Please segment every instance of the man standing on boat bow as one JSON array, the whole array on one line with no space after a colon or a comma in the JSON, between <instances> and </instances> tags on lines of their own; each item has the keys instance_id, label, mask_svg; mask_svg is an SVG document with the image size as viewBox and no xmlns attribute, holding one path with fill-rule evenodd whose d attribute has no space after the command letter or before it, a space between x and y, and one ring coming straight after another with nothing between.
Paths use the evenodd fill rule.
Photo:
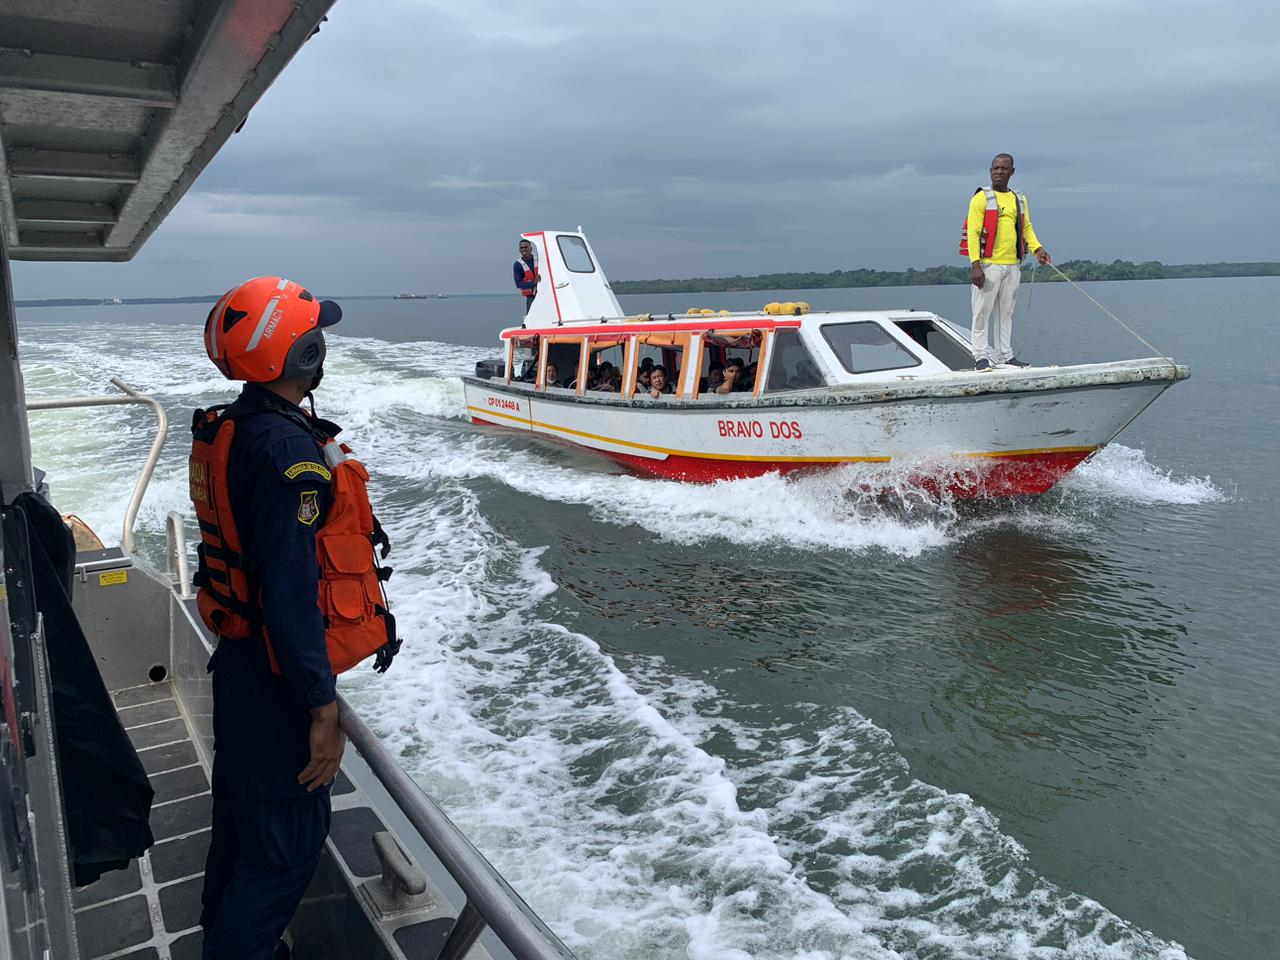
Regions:
<instances>
[{"instance_id":1,"label":"man standing on boat bow","mask_svg":"<svg viewBox=\"0 0 1280 960\"><path fill-rule=\"evenodd\" d=\"M1038 241L1029 217L1026 196L1009 190L1009 182L1014 172L1014 160L1010 154L1002 153L993 158L990 169L991 187L978 189L972 197L960 244L960 253L971 261L972 345L978 371L990 370L994 365L1029 366L1012 354L1011 331L1016 293L1020 280L1021 262L1029 249L1042 266L1051 262L1050 255ZM994 320L994 352L989 345L988 320Z\"/></svg>"},{"instance_id":2,"label":"man standing on boat bow","mask_svg":"<svg viewBox=\"0 0 1280 960\"><path fill-rule=\"evenodd\" d=\"M537 288L540 281L534 249L531 241L522 238L518 245L519 257L513 262L513 275L515 284L525 299L525 315L527 316L537 292Z\"/></svg>"}]
</instances>

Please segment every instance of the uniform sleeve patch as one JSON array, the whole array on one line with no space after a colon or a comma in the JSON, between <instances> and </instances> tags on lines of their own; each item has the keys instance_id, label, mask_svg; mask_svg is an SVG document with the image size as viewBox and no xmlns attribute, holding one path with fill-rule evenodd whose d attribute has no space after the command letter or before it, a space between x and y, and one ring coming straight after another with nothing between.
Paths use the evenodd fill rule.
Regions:
<instances>
[{"instance_id":1,"label":"uniform sleeve patch","mask_svg":"<svg viewBox=\"0 0 1280 960\"><path fill-rule=\"evenodd\" d=\"M320 512L318 497L318 491L303 491L300 495L300 500L297 514L297 518L300 523L310 526L318 519Z\"/></svg>"},{"instance_id":2,"label":"uniform sleeve patch","mask_svg":"<svg viewBox=\"0 0 1280 960\"><path fill-rule=\"evenodd\" d=\"M293 480L304 474L315 474L328 483L332 479L330 471L322 464L312 461L303 461L294 464L284 471L284 475L287 480Z\"/></svg>"}]
</instances>

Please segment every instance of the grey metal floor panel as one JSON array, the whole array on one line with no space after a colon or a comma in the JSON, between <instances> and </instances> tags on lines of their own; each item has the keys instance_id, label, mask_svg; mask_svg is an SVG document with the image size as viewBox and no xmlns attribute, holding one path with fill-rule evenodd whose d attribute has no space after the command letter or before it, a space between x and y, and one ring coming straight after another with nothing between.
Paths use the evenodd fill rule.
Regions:
<instances>
[{"instance_id":1,"label":"grey metal floor panel","mask_svg":"<svg viewBox=\"0 0 1280 960\"><path fill-rule=\"evenodd\" d=\"M105 874L98 882L75 891L77 929L81 952L85 960L185 960L199 956L200 935L198 923L205 851L208 844L211 804L209 781L198 761L189 728L178 707L171 684L161 682L112 692L118 711L155 790L151 821L157 844L126 870Z\"/></svg>"}]
</instances>

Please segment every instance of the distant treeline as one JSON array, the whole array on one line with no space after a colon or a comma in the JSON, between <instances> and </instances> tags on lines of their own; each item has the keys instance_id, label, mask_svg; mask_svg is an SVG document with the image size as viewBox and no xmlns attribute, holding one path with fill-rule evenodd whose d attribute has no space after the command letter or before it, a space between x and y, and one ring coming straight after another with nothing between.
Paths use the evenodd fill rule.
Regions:
<instances>
[{"instance_id":1,"label":"distant treeline","mask_svg":"<svg viewBox=\"0 0 1280 960\"><path fill-rule=\"evenodd\" d=\"M16 307L63 306L116 305L141 304L173 304L196 303L213 303L219 299L219 295L203 296L156 298L127 298L122 300L121 304L112 304L100 298L71 298L28 300L18 300L14 302Z\"/></svg>"},{"instance_id":2,"label":"distant treeline","mask_svg":"<svg viewBox=\"0 0 1280 960\"><path fill-rule=\"evenodd\" d=\"M862 268L825 273L811 272L772 273L749 277L694 278L679 280L646 280L614 281L610 284L616 294L687 293L765 290L783 290L961 284L970 283L970 266L939 266L922 269L910 268L904 271L879 271ZM1165 265L1158 261L1138 263L1122 260L1105 263L1087 260L1070 260L1057 265L1071 280L1093 281L1266 276L1280 275L1280 263L1272 262ZM1036 282L1061 282L1053 269L1044 268L1037 272ZM1023 279L1030 279L1030 266L1023 268Z\"/></svg>"},{"instance_id":3,"label":"distant treeline","mask_svg":"<svg viewBox=\"0 0 1280 960\"><path fill-rule=\"evenodd\" d=\"M179 297L123 298L120 304L115 304L99 298L63 298L32 300L15 300L15 307L51 307L108 305L138 305L215 303L221 298L220 293L212 295ZM355 295L332 298L340 301L353 300L390 299L392 295Z\"/></svg>"}]
</instances>

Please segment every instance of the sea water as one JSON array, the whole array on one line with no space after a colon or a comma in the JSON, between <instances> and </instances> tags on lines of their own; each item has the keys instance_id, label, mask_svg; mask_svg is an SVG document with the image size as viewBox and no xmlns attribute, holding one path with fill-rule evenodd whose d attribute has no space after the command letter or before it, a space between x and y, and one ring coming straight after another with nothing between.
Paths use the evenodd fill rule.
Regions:
<instances>
[{"instance_id":1,"label":"sea water","mask_svg":"<svg viewBox=\"0 0 1280 960\"><path fill-rule=\"evenodd\" d=\"M1090 291L1191 371L1109 447L1039 501L976 504L866 491L866 467L693 486L633 477L590 451L468 423L458 377L495 351L495 331L520 319L517 297L346 301L317 403L372 468L378 510L395 544L390 591L406 647L385 678L362 670L343 678L344 689L390 749L572 948L585 958L1181 958L1275 957L1280 876L1280 756L1274 560L1280 541L1274 486L1280 383L1272 319L1280 280L1097 283ZM199 332L208 305L22 309L25 384L31 398L106 392L112 374L159 398L170 415L169 441L139 517L140 551L159 564L167 512L190 514L184 465L190 410L234 395L204 356ZM113 542L154 423L147 409L118 407L33 414L32 446L61 510L78 513ZM1068 287L1024 286L1014 340L1029 361L1066 362L1150 355ZM746 309L772 299L806 299L816 308L917 307L965 320L967 289L942 287L626 297L627 310Z\"/></svg>"}]
</instances>

